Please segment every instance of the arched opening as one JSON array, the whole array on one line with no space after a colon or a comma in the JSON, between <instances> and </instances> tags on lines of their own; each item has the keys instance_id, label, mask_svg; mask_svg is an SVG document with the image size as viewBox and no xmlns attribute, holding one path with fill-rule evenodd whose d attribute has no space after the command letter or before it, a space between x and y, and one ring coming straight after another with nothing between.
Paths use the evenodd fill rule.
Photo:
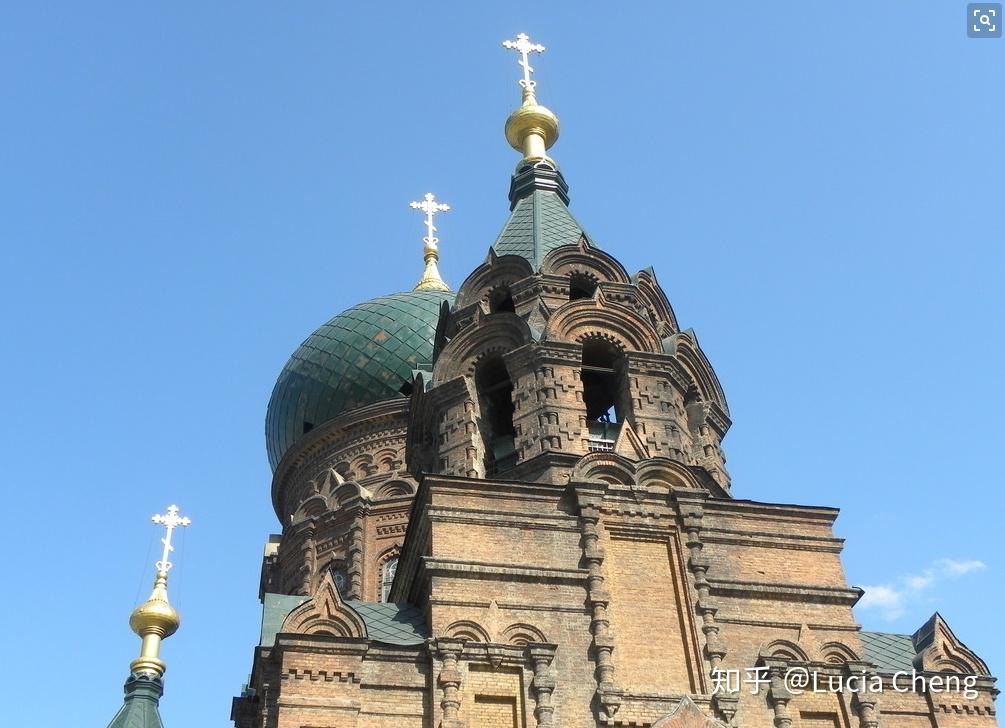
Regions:
<instances>
[{"instance_id":1,"label":"arched opening","mask_svg":"<svg viewBox=\"0 0 1005 728\"><path fill-rule=\"evenodd\" d=\"M569 301L592 298L597 288L597 282L586 274L573 272L575 273L570 274L569 285Z\"/></svg>"},{"instance_id":2,"label":"arched opening","mask_svg":"<svg viewBox=\"0 0 1005 728\"><path fill-rule=\"evenodd\" d=\"M623 356L618 348L603 339L589 339L584 342L581 375L583 386L583 398L590 435L589 442L592 451L613 451L620 427L626 416L628 395L625 383Z\"/></svg>"},{"instance_id":3,"label":"arched opening","mask_svg":"<svg viewBox=\"0 0 1005 728\"><path fill-rule=\"evenodd\" d=\"M513 385L501 356L495 354L482 362L476 370L475 379L481 413L480 431L484 442L486 455L486 470L488 474L494 474L515 466L517 455L515 447L514 407L512 395Z\"/></svg>"},{"instance_id":4,"label":"arched opening","mask_svg":"<svg viewBox=\"0 0 1005 728\"><path fill-rule=\"evenodd\" d=\"M349 582L347 570L344 561L340 560L334 560L329 564L328 568L332 576L334 583L340 594L344 597L348 595L349 586Z\"/></svg>"},{"instance_id":5,"label":"arched opening","mask_svg":"<svg viewBox=\"0 0 1005 728\"><path fill-rule=\"evenodd\" d=\"M490 313L509 312L515 313L515 306L511 292L508 286L503 286L492 291L489 298L489 305Z\"/></svg>"},{"instance_id":6,"label":"arched opening","mask_svg":"<svg viewBox=\"0 0 1005 728\"><path fill-rule=\"evenodd\" d=\"M696 387L692 384L685 393L684 406L687 417L688 430L691 437L693 455L697 457L714 455L714 451L709 441L709 429L705 419L705 407L701 396Z\"/></svg>"},{"instance_id":7,"label":"arched opening","mask_svg":"<svg viewBox=\"0 0 1005 728\"><path fill-rule=\"evenodd\" d=\"M392 556L384 561L381 568L380 601L387 603L392 585L393 584L399 560L398 556Z\"/></svg>"}]
</instances>

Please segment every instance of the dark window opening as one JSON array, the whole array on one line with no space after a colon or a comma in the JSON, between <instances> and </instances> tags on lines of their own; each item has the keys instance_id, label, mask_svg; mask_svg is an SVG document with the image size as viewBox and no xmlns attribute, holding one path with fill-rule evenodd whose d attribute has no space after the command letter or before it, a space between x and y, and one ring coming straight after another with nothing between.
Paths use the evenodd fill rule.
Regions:
<instances>
[{"instance_id":1,"label":"dark window opening","mask_svg":"<svg viewBox=\"0 0 1005 728\"><path fill-rule=\"evenodd\" d=\"M569 288L569 301L592 298L597 288L597 282L585 274L579 273L574 273L570 275Z\"/></svg>"},{"instance_id":2,"label":"dark window opening","mask_svg":"<svg viewBox=\"0 0 1005 728\"><path fill-rule=\"evenodd\" d=\"M590 340L584 343L582 366L583 396L588 422L617 423L622 421L624 416L624 391L620 351L615 346L602 340Z\"/></svg>"},{"instance_id":3,"label":"dark window opening","mask_svg":"<svg viewBox=\"0 0 1005 728\"><path fill-rule=\"evenodd\" d=\"M510 289L507 286L493 291L489 300L490 313L507 312L515 312L515 306Z\"/></svg>"},{"instance_id":4,"label":"dark window opening","mask_svg":"<svg viewBox=\"0 0 1005 728\"><path fill-rule=\"evenodd\" d=\"M502 358L497 355L482 362L476 371L475 380L481 412L481 422L480 427L486 451L486 469L489 474L497 473L516 465L515 430L513 420L515 409L512 396L513 386Z\"/></svg>"},{"instance_id":5,"label":"dark window opening","mask_svg":"<svg viewBox=\"0 0 1005 728\"><path fill-rule=\"evenodd\" d=\"M381 571L381 582L380 586L381 596L380 601L384 603L388 601L390 591L393 584L397 569L399 560L397 555L386 560L382 566Z\"/></svg>"},{"instance_id":6,"label":"dark window opening","mask_svg":"<svg viewBox=\"0 0 1005 728\"><path fill-rule=\"evenodd\" d=\"M410 397L413 391L413 384L409 381L404 381L399 390L399 392L406 397Z\"/></svg>"},{"instance_id":7,"label":"dark window opening","mask_svg":"<svg viewBox=\"0 0 1005 728\"><path fill-rule=\"evenodd\" d=\"M349 580L347 570L342 561L333 561L328 567L336 587L341 595L344 596L348 594L349 586Z\"/></svg>"},{"instance_id":8,"label":"dark window opening","mask_svg":"<svg viewBox=\"0 0 1005 728\"><path fill-rule=\"evenodd\" d=\"M305 434L312 430L314 428L314 424L310 422L304 421L303 424L303 428L302 433Z\"/></svg>"}]
</instances>

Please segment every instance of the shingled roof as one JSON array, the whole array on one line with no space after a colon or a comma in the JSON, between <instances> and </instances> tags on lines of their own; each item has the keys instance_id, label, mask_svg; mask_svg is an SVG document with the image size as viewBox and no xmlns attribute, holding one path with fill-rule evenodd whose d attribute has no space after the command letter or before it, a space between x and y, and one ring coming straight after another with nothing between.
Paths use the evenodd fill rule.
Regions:
<instances>
[{"instance_id":1,"label":"shingled roof","mask_svg":"<svg viewBox=\"0 0 1005 728\"><path fill-rule=\"evenodd\" d=\"M561 246L577 244L584 236L594 244L568 208L568 186L560 170L550 162L538 162L521 164L513 176L510 189L511 214L492 247L497 256L516 255L526 258L537 269L550 251Z\"/></svg>"},{"instance_id":2,"label":"shingled roof","mask_svg":"<svg viewBox=\"0 0 1005 728\"><path fill-rule=\"evenodd\" d=\"M892 672L909 671L913 668L916 652L913 640L911 635L906 635L876 632L861 632L860 636L865 652L865 658L876 665L880 672Z\"/></svg>"},{"instance_id":3,"label":"shingled roof","mask_svg":"<svg viewBox=\"0 0 1005 728\"><path fill-rule=\"evenodd\" d=\"M123 705L109 724L107 728L164 728L158 710L159 700L163 693L163 687L161 679L144 673L133 673L127 680L124 687L125 696Z\"/></svg>"},{"instance_id":4,"label":"shingled roof","mask_svg":"<svg viewBox=\"0 0 1005 728\"><path fill-rule=\"evenodd\" d=\"M344 604L357 612L366 625L368 638L377 642L396 645L415 645L423 643L428 635L424 617L421 611L411 605L380 602L376 603L357 600L346 600ZM260 645L272 647L287 615L295 608L309 599L307 596L266 593L264 597L262 627Z\"/></svg>"}]
</instances>

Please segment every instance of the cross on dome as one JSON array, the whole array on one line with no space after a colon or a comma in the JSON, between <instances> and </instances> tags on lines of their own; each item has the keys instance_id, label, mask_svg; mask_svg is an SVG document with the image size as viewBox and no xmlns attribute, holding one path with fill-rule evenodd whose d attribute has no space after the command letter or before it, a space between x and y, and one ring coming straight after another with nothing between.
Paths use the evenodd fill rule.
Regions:
<instances>
[{"instance_id":1,"label":"cross on dome","mask_svg":"<svg viewBox=\"0 0 1005 728\"><path fill-rule=\"evenodd\" d=\"M526 89L533 89L537 83L531 79L531 74L534 70L529 61L529 57L531 53L542 53L546 50L544 46L538 43L531 42L529 36L523 32L517 35L516 40L505 40L502 44L505 48L517 51L520 55L519 65L523 68L524 78L519 81L520 85Z\"/></svg>"},{"instance_id":2,"label":"cross on dome","mask_svg":"<svg viewBox=\"0 0 1005 728\"><path fill-rule=\"evenodd\" d=\"M175 505L170 505L166 511L166 515L155 514L151 518L152 522L156 524L165 526L166 532L165 537L160 540L163 545L162 558L156 563L157 571L165 573L173 566L169 560L169 555L174 549L171 543L174 528L183 527L190 525L191 521L188 517L179 516L179 508Z\"/></svg>"},{"instance_id":3,"label":"cross on dome","mask_svg":"<svg viewBox=\"0 0 1005 728\"><path fill-rule=\"evenodd\" d=\"M449 288L440 275L438 270L437 263L439 259L438 238L434 235L437 231L434 221L434 216L438 213L447 211L451 209L449 205L438 201L432 192L428 192L421 201L412 201L409 206L426 214L424 222L428 234L423 238L425 269L422 277L414 290L435 290L448 291Z\"/></svg>"}]
</instances>

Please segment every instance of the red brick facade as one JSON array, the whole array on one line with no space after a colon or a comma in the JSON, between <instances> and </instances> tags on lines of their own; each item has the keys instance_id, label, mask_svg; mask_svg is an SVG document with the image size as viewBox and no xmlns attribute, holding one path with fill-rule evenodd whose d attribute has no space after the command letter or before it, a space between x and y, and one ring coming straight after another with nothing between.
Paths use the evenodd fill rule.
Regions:
<instances>
[{"instance_id":1,"label":"red brick facade","mask_svg":"<svg viewBox=\"0 0 1005 728\"><path fill-rule=\"evenodd\" d=\"M939 616L912 638L917 649L909 667L924 677L973 675L971 695L921 684L897 690L893 669L874 660L851 610L862 592L847 585L831 508L734 500L720 444L731 422L721 385L692 332L680 330L666 297L651 271L629 276L620 263L585 240L553 249L537 267L519 256L492 256L461 286L454 306L440 323L432 370L418 374L410 397L369 405L316 427L286 455L275 474L272 499L284 533L266 554L261 591L308 598L286 616L275 642L257 647L249 690L233 704L237 728L594 728L598 726L875 727L995 726L994 683L982 661L956 639ZM426 638L407 645L377 640L350 601L374 602L385 600L421 609ZM794 667L822 680L862 676L883 689L795 691L785 678ZM756 668L764 681L759 690L716 691L717 675Z\"/></svg>"}]
</instances>

